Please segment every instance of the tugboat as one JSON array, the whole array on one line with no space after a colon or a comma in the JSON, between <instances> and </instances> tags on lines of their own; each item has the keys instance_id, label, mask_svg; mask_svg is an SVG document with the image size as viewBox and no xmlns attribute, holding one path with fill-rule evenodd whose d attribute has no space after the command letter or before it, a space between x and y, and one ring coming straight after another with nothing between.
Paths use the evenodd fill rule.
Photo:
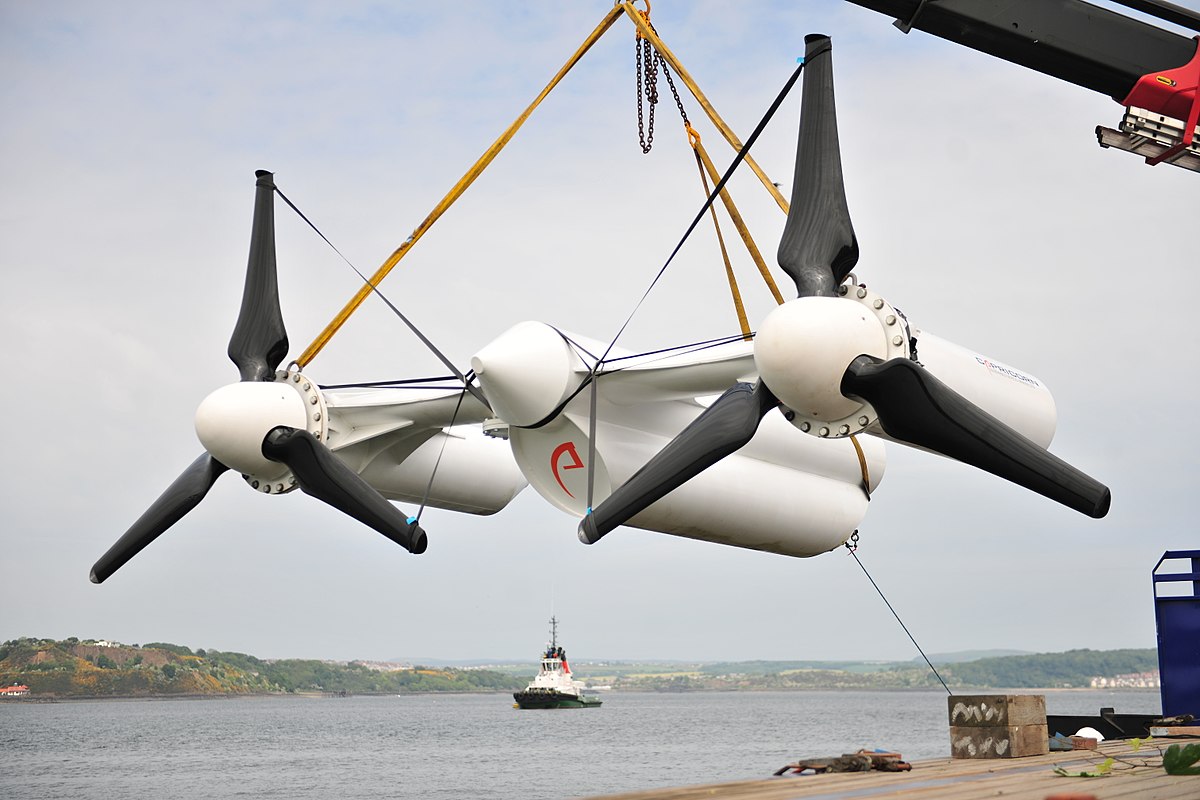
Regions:
<instances>
[{"instance_id":1,"label":"tugboat","mask_svg":"<svg viewBox=\"0 0 1200 800\"><path fill-rule=\"evenodd\" d=\"M599 707L602 703L601 699L583 694L581 685L573 679L564 649L557 644L557 620L553 616L550 621L551 629L551 640L542 656L540 671L523 691L515 692L513 696L519 709L579 708Z\"/></svg>"}]
</instances>

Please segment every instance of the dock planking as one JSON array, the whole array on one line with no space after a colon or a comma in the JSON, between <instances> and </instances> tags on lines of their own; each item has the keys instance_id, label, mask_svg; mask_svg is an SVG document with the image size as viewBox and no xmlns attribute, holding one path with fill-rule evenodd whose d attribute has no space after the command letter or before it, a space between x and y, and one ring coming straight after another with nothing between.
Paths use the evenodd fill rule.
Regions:
<instances>
[{"instance_id":1,"label":"dock planking","mask_svg":"<svg viewBox=\"0 0 1200 800\"><path fill-rule=\"evenodd\" d=\"M604 800L828 800L981 800L1003 796L1007 800L1045 800L1056 795L1092 795L1098 800L1195 800L1200 797L1200 776L1171 776L1162 769L1162 753L1173 741L1160 739L1144 741L1137 752L1129 741L1103 741L1096 750L1081 750L1002 760L942 759L914 762L911 773L866 772L792 776L659 789L603 796ZM1110 774L1101 778L1062 777L1054 772L1057 766L1071 773L1092 772L1108 757L1116 759Z\"/></svg>"}]
</instances>

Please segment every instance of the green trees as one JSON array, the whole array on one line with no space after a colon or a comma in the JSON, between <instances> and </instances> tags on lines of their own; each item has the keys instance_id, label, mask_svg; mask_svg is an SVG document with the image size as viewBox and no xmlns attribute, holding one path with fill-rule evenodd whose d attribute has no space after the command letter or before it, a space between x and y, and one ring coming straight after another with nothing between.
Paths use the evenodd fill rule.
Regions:
<instances>
[{"instance_id":1,"label":"green trees","mask_svg":"<svg viewBox=\"0 0 1200 800\"><path fill-rule=\"evenodd\" d=\"M975 686L1017 688L1088 688L1093 677L1106 677L1158 670L1157 653L1152 649L1132 649L1105 651L1081 649L1058 653L989 658L946 666L939 670L950 675L955 683Z\"/></svg>"}]
</instances>

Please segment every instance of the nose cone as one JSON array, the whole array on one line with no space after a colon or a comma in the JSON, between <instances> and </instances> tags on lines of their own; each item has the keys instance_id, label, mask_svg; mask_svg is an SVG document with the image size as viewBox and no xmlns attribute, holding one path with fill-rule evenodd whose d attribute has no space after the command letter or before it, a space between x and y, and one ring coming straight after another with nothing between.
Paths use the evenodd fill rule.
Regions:
<instances>
[{"instance_id":1,"label":"nose cone","mask_svg":"<svg viewBox=\"0 0 1200 800\"><path fill-rule=\"evenodd\" d=\"M285 473L288 469L262 455L262 442L267 433L274 428L283 425L304 430L306 423L306 413L303 398L286 384L250 381L231 384L217 389L202 401L196 412L195 425L197 436L210 455L232 469L245 474L268 476Z\"/></svg>"},{"instance_id":2,"label":"nose cone","mask_svg":"<svg viewBox=\"0 0 1200 800\"><path fill-rule=\"evenodd\" d=\"M825 420L836 420L853 413L861 404L843 396L839 388L845 369L855 357L866 354L884 358L887 354L886 334L877 318L865 307L855 302L840 298L813 296L792 300L772 310L759 328L754 342L754 358L759 374L770 390L786 406L804 415Z\"/></svg>"},{"instance_id":3,"label":"nose cone","mask_svg":"<svg viewBox=\"0 0 1200 800\"><path fill-rule=\"evenodd\" d=\"M575 370L586 370L586 366L557 330L540 322L522 322L502 334L479 351L471 360L472 369L478 375L484 392L496 413L510 425L531 425L541 421L553 411L577 385Z\"/></svg>"}]
</instances>

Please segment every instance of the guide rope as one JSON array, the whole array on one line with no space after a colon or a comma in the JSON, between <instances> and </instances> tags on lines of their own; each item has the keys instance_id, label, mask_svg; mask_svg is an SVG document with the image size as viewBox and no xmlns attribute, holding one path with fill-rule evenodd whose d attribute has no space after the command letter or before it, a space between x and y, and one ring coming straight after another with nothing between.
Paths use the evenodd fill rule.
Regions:
<instances>
[{"instance_id":1,"label":"guide rope","mask_svg":"<svg viewBox=\"0 0 1200 800\"><path fill-rule=\"evenodd\" d=\"M427 505L435 478L447 444L450 437L449 430L453 428L467 392L467 388L465 384L463 389L459 394L455 408L450 421L442 433L442 441L437 458L430 472L429 479L423 495L417 512L412 519L418 523Z\"/></svg>"},{"instance_id":2,"label":"guide rope","mask_svg":"<svg viewBox=\"0 0 1200 800\"><path fill-rule=\"evenodd\" d=\"M949 695L954 696L952 692L909 630L857 555L859 533L855 530L848 541L844 545L849 553L855 560L908 637L938 680Z\"/></svg>"}]
</instances>

